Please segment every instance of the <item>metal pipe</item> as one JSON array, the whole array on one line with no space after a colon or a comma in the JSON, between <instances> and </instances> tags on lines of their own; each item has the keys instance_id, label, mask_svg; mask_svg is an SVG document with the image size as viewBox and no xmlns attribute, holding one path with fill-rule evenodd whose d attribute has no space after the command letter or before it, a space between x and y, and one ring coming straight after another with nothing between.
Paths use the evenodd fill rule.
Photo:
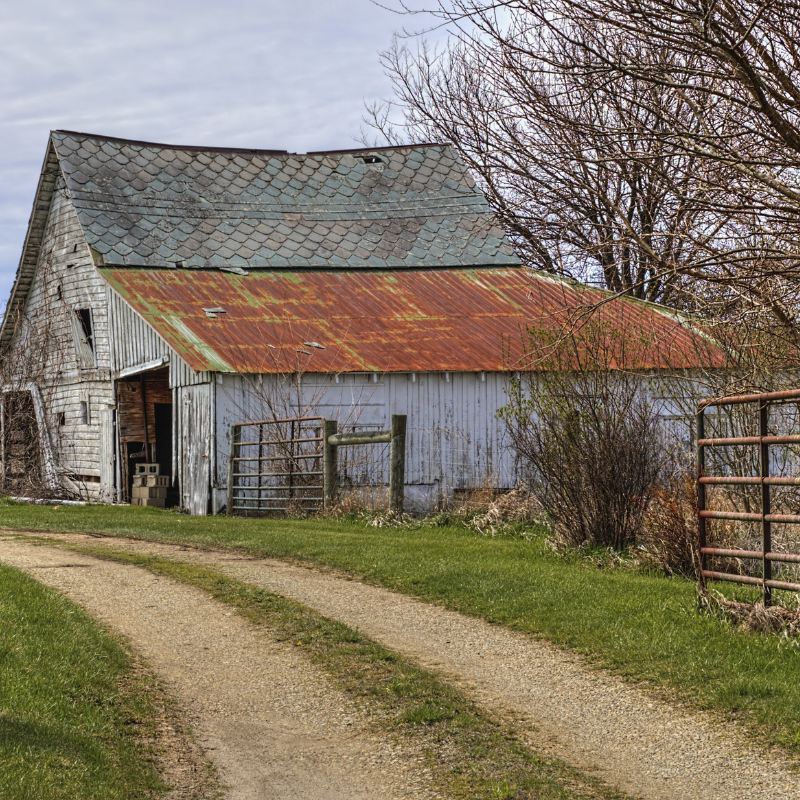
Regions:
<instances>
[{"instance_id":1,"label":"metal pipe","mask_svg":"<svg viewBox=\"0 0 800 800\"><path fill-rule=\"evenodd\" d=\"M704 476L698 479L701 485L761 485L763 483L769 485L785 485L789 486L800 485L800 477L771 477L767 478L753 477L712 477Z\"/></svg>"},{"instance_id":2,"label":"metal pipe","mask_svg":"<svg viewBox=\"0 0 800 800\"><path fill-rule=\"evenodd\" d=\"M771 444L775 445L784 444L795 444L800 443L800 435L796 435L768 436L764 436L716 438L698 439L697 445L705 447L747 445L752 445Z\"/></svg>"},{"instance_id":3,"label":"metal pipe","mask_svg":"<svg viewBox=\"0 0 800 800\"><path fill-rule=\"evenodd\" d=\"M795 389L768 393L736 396L730 396L706 400L701 402L698 407L699 409L711 406L731 405L752 402L770 402L800 398L800 390Z\"/></svg>"},{"instance_id":4,"label":"metal pipe","mask_svg":"<svg viewBox=\"0 0 800 800\"><path fill-rule=\"evenodd\" d=\"M710 580L719 580L763 587L770 589L777 589L795 592L800 592L800 584L791 583L773 580L769 580L765 581L760 578L703 570L703 577Z\"/></svg>"},{"instance_id":5,"label":"metal pipe","mask_svg":"<svg viewBox=\"0 0 800 800\"><path fill-rule=\"evenodd\" d=\"M754 551L707 547L702 549L702 553L708 555L725 557L761 559L766 558L771 561L786 563L800 563L800 555L795 554L766 552L766 554L760 551Z\"/></svg>"},{"instance_id":6,"label":"metal pipe","mask_svg":"<svg viewBox=\"0 0 800 800\"><path fill-rule=\"evenodd\" d=\"M769 406L767 401L762 401L759 406L759 434L761 438L761 442L759 458L760 474L762 481L761 487L762 535L762 549L765 555L762 560L762 572L764 580L764 587L763 600L765 607L771 605L772 599L769 583L772 577L771 562L766 556L771 549L771 524L770 520L771 506L770 485L763 481L770 476L769 453L769 446L768 439L777 437L768 437Z\"/></svg>"},{"instance_id":7,"label":"metal pipe","mask_svg":"<svg viewBox=\"0 0 800 800\"><path fill-rule=\"evenodd\" d=\"M145 375L143 372L140 376L141 396L141 401L143 414L144 430L145 460L148 463L152 463L150 460L150 454L147 411L146 400Z\"/></svg>"},{"instance_id":8,"label":"metal pipe","mask_svg":"<svg viewBox=\"0 0 800 800\"><path fill-rule=\"evenodd\" d=\"M699 517L706 519L716 519L742 521L748 521L761 522L763 518L768 522L774 523L793 524L800 523L800 515L776 514L770 514L764 515L756 513L744 512L714 511L704 510L699 512Z\"/></svg>"}]
</instances>

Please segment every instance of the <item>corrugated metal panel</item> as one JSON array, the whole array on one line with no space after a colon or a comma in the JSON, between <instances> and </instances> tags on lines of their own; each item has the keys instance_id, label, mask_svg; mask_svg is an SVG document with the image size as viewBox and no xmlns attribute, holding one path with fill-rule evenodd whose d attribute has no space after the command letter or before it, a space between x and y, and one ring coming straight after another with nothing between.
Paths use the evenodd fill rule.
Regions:
<instances>
[{"instance_id":1,"label":"corrugated metal panel","mask_svg":"<svg viewBox=\"0 0 800 800\"><path fill-rule=\"evenodd\" d=\"M537 330L543 353L551 344L554 336L571 324L570 309L609 300L607 293L516 268L447 270L256 272L243 276L214 272L103 268L102 275L163 337L193 369L236 373L376 371L382 372L433 371L503 371L526 368L521 347L525 329ZM632 340L641 344L635 363L636 368L682 368L723 363L722 353L667 309L625 298L601 304L594 317L609 329L609 345L613 351L626 347L630 355Z\"/></svg>"}]
</instances>

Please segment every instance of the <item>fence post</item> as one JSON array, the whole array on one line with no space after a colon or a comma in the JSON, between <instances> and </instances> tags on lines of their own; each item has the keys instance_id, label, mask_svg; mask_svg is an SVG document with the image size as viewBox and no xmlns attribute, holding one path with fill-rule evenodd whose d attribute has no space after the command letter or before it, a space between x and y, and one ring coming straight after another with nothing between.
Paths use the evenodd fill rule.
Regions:
<instances>
[{"instance_id":1,"label":"fence post","mask_svg":"<svg viewBox=\"0 0 800 800\"><path fill-rule=\"evenodd\" d=\"M331 510L336 500L338 473L337 465L338 447L329 443L329 437L337 433L338 425L336 420L323 420L323 507L326 511Z\"/></svg>"},{"instance_id":2,"label":"fence post","mask_svg":"<svg viewBox=\"0 0 800 800\"><path fill-rule=\"evenodd\" d=\"M405 440L407 415L392 415L391 424L390 469L390 512L397 514L402 514L404 505L405 459Z\"/></svg>"},{"instance_id":3,"label":"fence post","mask_svg":"<svg viewBox=\"0 0 800 800\"><path fill-rule=\"evenodd\" d=\"M769 444L764 442L764 437L768 436L768 404L767 400L762 400L759 405L760 463L762 522L763 570L763 600L765 607L771 605L772 599L772 590L767 585L767 581L772 579L771 561L767 557L767 553L771 552L771 523L765 519L771 512L770 485L763 480L770 476L769 463Z\"/></svg>"},{"instance_id":4,"label":"fence post","mask_svg":"<svg viewBox=\"0 0 800 800\"><path fill-rule=\"evenodd\" d=\"M707 566L707 557L701 552L706 546L706 519L699 513L706 510L706 486L699 481L705 475L705 447L698 442L705 438L704 421L705 407L701 407L696 416L696 442L697 494L698 516L699 574L699 583L701 587L705 587L705 579L704 572Z\"/></svg>"},{"instance_id":5,"label":"fence post","mask_svg":"<svg viewBox=\"0 0 800 800\"><path fill-rule=\"evenodd\" d=\"M235 463L234 459L239 456L240 450L239 443L241 435L241 427L238 425L231 425L229 456L227 494L226 516L233 516L234 482Z\"/></svg>"}]
</instances>

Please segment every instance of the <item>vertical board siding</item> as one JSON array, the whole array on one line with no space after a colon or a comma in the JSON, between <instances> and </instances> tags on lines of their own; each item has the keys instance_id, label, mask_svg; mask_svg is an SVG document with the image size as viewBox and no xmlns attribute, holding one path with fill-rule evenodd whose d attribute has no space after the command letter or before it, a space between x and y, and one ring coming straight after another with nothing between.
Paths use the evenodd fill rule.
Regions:
<instances>
[{"instance_id":1,"label":"vertical board siding","mask_svg":"<svg viewBox=\"0 0 800 800\"><path fill-rule=\"evenodd\" d=\"M178 447L178 477L181 495L181 506L193 516L206 516L209 497L211 450L213 438L212 413L212 384L180 387L177 391L177 413L179 424L177 433Z\"/></svg>"},{"instance_id":2,"label":"vertical board siding","mask_svg":"<svg viewBox=\"0 0 800 800\"><path fill-rule=\"evenodd\" d=\"M453 490L490 486L507 489L515 484L514 458L504 443L503 423L495 417L498 409L505 404L508 376L503 373L487 373L482 381L479 373L450 373L449 380L442 373L408 374L382 374L376 383L372 375L356 374L339 375L338 381L331 375L307 374L302 377L302 390L298 393L296 384L274 375L252 376L220 375L216 389L216 468L212 483L221 490L226 484L230 428L233 423L285 416L316 415L338 420L340 430L388 428L392 414L405 414L408 418L406 446L406 484L435 488L438 497L449 496ZM351 449L350 460L356 475L373 484L386 484L388 480L388 454L377 453L381 446L360 446Z\"/></svg>"},{"instance_id":3,"label":"vertical board siding","mask_svg":"<svg viewBox=\"0 0 800 800\"><path fill-rule=\"evenodd\" d=\"M172 350L155 332L110 286L108 292L110 316L113 368L116 372L151 362L157 359L170 356Z\"/></svg>"}]
</instances>

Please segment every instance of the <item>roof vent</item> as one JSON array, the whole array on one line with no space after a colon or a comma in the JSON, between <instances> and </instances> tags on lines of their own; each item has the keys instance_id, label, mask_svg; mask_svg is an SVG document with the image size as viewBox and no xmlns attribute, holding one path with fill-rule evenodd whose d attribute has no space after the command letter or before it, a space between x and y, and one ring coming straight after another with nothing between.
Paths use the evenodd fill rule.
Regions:
<instances>
[{"instance_id":1,"label":"roof vent","mask_svg":"<svg viewBox=\"0 0 800 800\"><path fill-rule=\"evenodd\" d=\"M213 319L217 318L218 314L226 313L224 309L220 307L215 307L213 308L204 308L202 309L205 313L207 317Z\"/></svg>"},{"instance_id":2,"label":"roof vent","mask_svg":"<svg viewBox=\"0 0 800 800\"><path fill-rule=\"evenodd\" d=\"M376 169L382 172L385 163L383 159L376 155L366 155L360 157L360 160L371 169Z\"/></svg>"}]
</instances>

